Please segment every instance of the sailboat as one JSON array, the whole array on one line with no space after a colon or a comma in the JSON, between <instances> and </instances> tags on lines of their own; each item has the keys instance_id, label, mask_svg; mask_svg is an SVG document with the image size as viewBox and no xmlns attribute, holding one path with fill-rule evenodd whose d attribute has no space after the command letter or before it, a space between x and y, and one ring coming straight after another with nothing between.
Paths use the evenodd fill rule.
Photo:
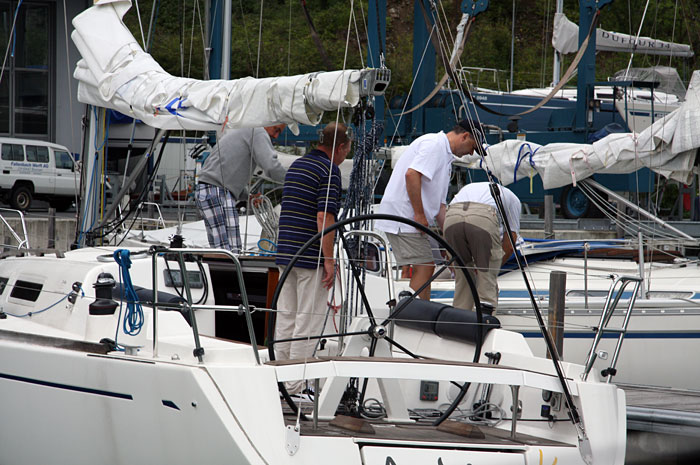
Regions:
<instances>
[{"instance_id":1,"label":"sailboat","mask_svg":"<svg viewBox=\"0 0 700 465\"><path fill-rule=\"evenodd\" d=\"M498 320L433 306L434 322L424 327L423 302L407 299L388 307L384 301L364 307L370 318L356 318L327 356L304 360L274 361L274 341L268 340L269 351L259 350L259 315L275 313L279 284L268 306L253 307L244 272L272 279L271 262L263 257L241 257L224 250L166 247L133 250L104 247L84 247L62 254L35 256L25 254L0 260L0 383L4 430L0 438L0 462L21 464L50 463L299 463L378 464L487 462L497 464L566 462L580 464L625 462L625 393L583 366L533 356L519 334L501 329ZM388 82L388 70L348 70L286 78L212 82L185 80L167 75L138 45L120 21L129 1L98 1L75 19L73 37L83 57L76 71L81 101L119 109L160 128L212 128L285 122L289 124L318 122L322 110L354 105L361 97L382 92ZM313 402L305 406L287 396L282 382L304 379L314 390ZM244 340L226 340L218 336L218 317L240 315ZM358 379L367 380L367 393L376 397L371 408L350 391ZM228 294L238 294L240 305L221 305ZM337 229L366 219L349 218L334 225ZM472 328L466 338L448 328ZM400 310L402 325L392 320Z\"/></svg>"}]
</instances>

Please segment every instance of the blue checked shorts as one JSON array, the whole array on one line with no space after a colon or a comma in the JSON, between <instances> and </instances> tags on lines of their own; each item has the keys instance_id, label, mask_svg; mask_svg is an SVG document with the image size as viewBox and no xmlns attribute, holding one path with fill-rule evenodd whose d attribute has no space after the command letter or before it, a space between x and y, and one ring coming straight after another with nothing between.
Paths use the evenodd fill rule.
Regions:
<instances>
[{"instance_id":1,"label":"blue checked shorts","mask_svg":"<svg viewBox=\"0 0 700 465\"><path fill-rule=\"evenodd\" d=\"M238 215L235 205L236 201L232 194L226 188L200 183L197 186L195 200L197 206L204 221L210 247L227 249L237 253L241 251L241 242Z\"/></svg>"}]
</instances>

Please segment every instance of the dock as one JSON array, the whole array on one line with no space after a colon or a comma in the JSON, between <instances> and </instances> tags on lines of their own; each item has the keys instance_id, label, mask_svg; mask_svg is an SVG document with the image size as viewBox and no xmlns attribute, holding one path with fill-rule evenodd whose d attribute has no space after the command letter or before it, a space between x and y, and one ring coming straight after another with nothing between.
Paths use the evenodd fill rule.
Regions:
<instances>
[{"instance_id":1,"label":"dock","mask_svg":"<svg viewBox=\"0 0 700 465\"><path fill-rule=\"evenodd\" d=\"M627 396L627 445L626 464L631 465L655 464L660 465L687 465L700 463L700 391L685 390L650 386L619 384Z\"/></svg>"}]
</instances>

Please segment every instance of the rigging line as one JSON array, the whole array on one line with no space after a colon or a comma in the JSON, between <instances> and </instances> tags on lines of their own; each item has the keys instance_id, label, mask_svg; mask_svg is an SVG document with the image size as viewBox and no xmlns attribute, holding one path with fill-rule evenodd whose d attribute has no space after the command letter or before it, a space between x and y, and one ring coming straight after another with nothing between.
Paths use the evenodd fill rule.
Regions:
<instances>
[{"instance_id":1,"label":"rigging line","mask_svg":"<svg viewBox=\"0 0 700 465\"><path fill-rule=\"evenodd\" d=\"M203 75L205 79L208 78L209 60L209 55L207 52L207 44L205 40L204 29L202 21L202 17L199 5L199 1L196 1L195 3L197 11L197 17L199 21L201 39L202 41L202 46L204 50L203 57Z\"/></svg>"},{"instance_id":2,"label":"rigging line","mask_svg":"<svg viewBox=\"0 0 700 465\"><path fill-rule=\"evenodd\" d=\"M452 31L449 25L449 21L447 15L445 11L444 4L441 2L439 2L439 10L442 14L442 20L445 26L444 25L444 30L446 30L449 35L450 42L454 49L455 42L455 38L452 33ZM438 17L440 16L438 13Z\"/></svg>"},{"instance_id":3,"label":"rigging line","mask_svg":"<svg viewBox=\"0 0 700 465\"><path fill-rule=\"evenodd\" d=\"M259 34L258 41L257 58L255 78L259 78L260 57L262 45L262 24L263 20L264 0L260 0L260 4L259 27Z\"/></svg>"},{"instance_id":4,"label":"rigging line","mask_svg":"<svg viewBox=\"0 0 700 465\"><path fill-rule=\"evenodd\" d=\"M676 0L675 5L674 12L674 16L672 30L671 42L675 42L675 31L677 19L678 4L678 0ZM667 66L671 67L673 55L669 55L669 65Z\"/></svg>"},{"instance_id":5,"label":"rigging line","mask_svg":"<svg viewBox=\"0 0 700 465\"><path fill-rule=\"evenodd\" d=\"M248 242L248 228L251 208L250 205L250 198L251 194L250 189L252 182L253 173L255 144L254 137L254 128L250 129L251 136L250 157L248 175L248 185L246 188L246 223L243 238L241 244L241 251L246 250ZM220 163L222 178L223 179L223 169ZM266 138L270 135L265 131Z\"/></svg>"},{"instance_id":6,"label":"rigging line","mask_svg":"<svg viewBox=\"0 0 700 465\"><path fill-rule=\"evenodd\" d=\"M64 31L65 35L66 65L66 70L68 78L67 81L68 92L67 93L70 97L68 100L69 104L69 108L71 132L71 148L74 148L76 144L74 139L75 135L74 120L74 112L72 102L73 102L71 86L70 57L70 50L68 38L68 32L69 24L67 20L67 13L66 0L63 0ZM75 169L77 164L73 156L71 155L71 160ZM77 195L78 189L76 189L76 202L77 200Z\"/></svg>"},{"instance_id":7,"label":"rigging line","mask_svg":"<svg viewBox=\"0 0 700 465\"><path fill-rule=\"evenodd\" d=\"M430 43L429 41L426 41L422 55L418 65L418 68L415 73L405 101L403 106L402 111L399 115L399 119L395 126L394 134L392 136L392 142L398 133L399 126L403 117L405 113L405 109L410 99L411 93L417 80L418 75L424 61L426 53ZM435 27L433 24L433 28L429 32L430 37L435 31Z\"/></svg>"},{"instance_id":8,"label":"rigging line","mask_svg":"<svg viewBox=\"0 0 700 465\"><path fill-rule=\"evenodd\" d=\"M540 87L545 87L545 72L547 57L547 51L549 48L547 45L547 39L549 32L549 19L550 21L549 11L551 7L551 0L546 0L544 7L544 13L543 15L545 19L543 26L542 43L542 55L541 66Z\"/></svg>"},{"instance_id":9,"label":"rigging line","mask_svg":"<svg viewBox=\"0 0 700 465\"><path fill-rule=\"evenodd\" d=\"M5 55L3 60L2 67L0 70L0 84L2 81L3 76L6 68L7 59L11 49L13 49L13 40L8 40L8 43L6 49ZM15 10L15 14L14 15L12 25L10 31L9 37L12 38L14 37L16 24L20 6L22 5L22 1L20 0Z\"/></svg>"},{"instance_id":10,"label":"rigging line","mask_svg":"<svg viewBox=\"0 0 700 465\"><path fill-rule=\"evenodd\" d=\"M194 37L195 21L196 17L198 0L194 0L193 4L192 15L191 29L190 40L190 44L188 62L188 66L187 77L191 77L192 59L193 50L194 42Z\"/></svg>"},{"instance_id":11,"label":"rigging line","mask_svg":"<svg viewBox=\"0 0 700 465\"><path fill-rule=\"evenodd\" d=\"M142 41L144 48L146 47L146 42L144 34L143 25L142 23L138 0L134 0L134 3L138 20L140 32L141 33Z\"/></svg>"},{"instance_id":12,"label":"rigging line","mask_svg":"<svg viewBox=\"0 0 700 465\"><path fill-rule=\"evenodd\" d=\"M244 35L248 52L250 70L251 74L253 70L253 66L252 53L250 43L247 31L247 28L245 16L243 8L242 0L239 0L239 4L241 12L241 16L243 25ZM217 0L217 4L218 2L220 0Z\"/></svg>"},{"instance_id":13,"label":"rigging line","mask_svg":"<svg viewBox=\"0 0 700 465\"><path fill-rule=\"evenodd\" d=\"M364 6L361 0L359 0L361 14L362 18L362 22L361 22L364 27L365 37L369 38L368 24L368 20L365 16L364 11ZM372 53L371 45L368 39L367 43L368 57L368 61L371 66L376 68L378 66L374 62L374 57ZM378 32L380 29L379 16L377 21ZM381 38L379 38L380 44L381 42Z\"/></svg>"},{"instance_id":14,"label":"rigging line","mask_svg":"<svg viewBox=\"0 0 700 465\"><path fill-rule=\"evenodd\" d=\"M149 52L151 44L152 34L154 30L155 24L157 17L158 10L160 5L159 0L154 0L152 6L151 16L149 21L149 25L147 38L146 47L144 51Z\"/></svg>"},{"instance_id":15,"label":"rigging line","mask_svg":"<svg viewBox=\"0 0 700 465\"><path fill-rule=\"evenodd\" d=\"M638 42L644 22L645 18L648 8L650 0L647 0L645 6L637 34L635 38L635 42L633 45L632 52L630 53L630 57L627 68L625 72L624 79L626 80L628 77L630 68L634 57Z\"/></svg>"},{"instance_id":16,"label":"rigging line","mask_svg":"<svg viewBox=\"0 0 700 465\"><path fill-rule=\"evenodd\" d=\"M683 10L683 17L685 21L686 25L686 29L688 36L689 43L693 49L695 49L694 48L691 36L691 29L689 24L688 23L688 16L686 12L684 0L680 0L681 2L681 7Z\"/></svg>"},{"instance_id":17,"label":"rigging line","mask_svg":"<svg viewBox=\"0 0 700 465\"><path fill-rule=\"evenodd\" d=\"M292 20L292 1L294 0L289 0L289 4L288 27L288 45L287 68L287 75L291 75L291 42Z\"/></svg>"},{"instance_id":18,"label":"rigging line","mask_svg":"<svg viewBox=\"0 0 700 465\"><path fill-rule=\"evenodd\" d=\"M308 10L305 0L300 0L301 5L303 14L309 28L312 39L313 40L320 55L324 65L328 71L332 70L332 65L329 57L325 49L317 32L312 19Z\"/></svg>"},{"instance_id":19,"label":"rigging line","mask_svg":"<svg viewBox=\"0 0 700 465\"><path fill-rule=\"evenodd\" d=\"M330 190L333 173L333 159L335 154L338 131L336 126L333 137L329 168L325 198L328 199L330 196ZM345 49L342 70L345 71L347 63L347 58L349 46L349 41L351 33L352 15L349 15L346 37ZM324 238L323 234L319 239L319 249L316 263L321 264ZM331 225L326 226L325 222L327 217L328 200L324 204L324 222L322 225L322 231ZM306 376L306 372L308 364L308 355L305 354L304 361L302 379ZM314 280L317 284L320 284L320 272L321 266L316 268ZM341 103L339 99L336 114L336 125L340 117ZM298 428L300 421L301 409L298 409L296 422ZM311 334L309 334L306 340L307 346L309 343ZM351 0L351 11L354 7L354 0ZM334 240L336 235L334 231Z\"/></svg>"},{"instance_id":20,"label":"rigging line","mask_svg":"<svg viewBox=\"0 0 700 465\"><path fill-rule=\"evenodd\" d=\"M361 63L361 67L364 68L365 67L363 54L362 53L362 46L357 25L357 18L353 8L353 10L351 11L351 15L353 19L352 23L353 22L358 49L358 54L360 58ZM369 44L369 39L368 42Z\"/></svg>"},{"instance_id":21,"label":"rigging line","mask_svg":"<svg viewBox=\"0 0 700 465\"><path fill-rule=\"evenodd\" d=\"M501 116L521 116L535 111L545 105L568 81L576 68L587 48L591 36L595 33L595 29L600 15L600 10L597 10L594 17L587 35L583 43L582 43L576 56L559 83L553 88L551 92L536 105L528 110L512 115L502 113L487 107L474 97L471 92L458 81L454 75L454 70L446 66L451 77L456 83L460 91L467 96L472 103L487 112ZM426 20L426 28L428 21L428 14L422 2L418 2ZM441 60L446 63L445 57L441 56ZM431 34L430 39L434 41L436 40ZM436 50L442 51L440 47L436 46Z\"/></svg>"},{"instance_id":22,"label":"rigging line","mask_svg":"<svg viewBox=\"0 0 700 465\"><path fill-rule=\"evenodd\" d=\"M626 214L623 209L620 213L618 218L617 214L617 210L613 209L612 204L606 200L603 196L590 186L585 183L581 183L580 186L583 193L607 216L612 220L618 222L623 230L633 236L639 230L644 230L656 234L657 230L660 236L671 239L677 239L677 237L668 232L659 229L652 225L647 225L630 215ZM633 228L635 223L638 224L637 229Z\"/></svg>"},{"instance_id":23,"label":"rigging line","mask_svg":"<svg viewBox=\"0 0 700 465\"><path fill-rule=\"evenodd\" d=\"M382 66L384 61L384 52L382 44L382 37L380 25L380 17L379 0L375 0L375 9L376 21L377 33L380 63L380 66Z\"/></svg>"},{"instance_id":24,"label":"rigging line","mask_svg":"<svg viewBox=\"0 0 700 465\"><path fill-rule=\"evenodd\" d=\"M181 16L182 18L180 22L180 40L179 44L180 56L180 64L181 68L180 72L180 76L184 76L184 53L185 31L185 21L186 11L185 4L186 0L182 0L182 11Z\"/></svg>"}]
</instances>

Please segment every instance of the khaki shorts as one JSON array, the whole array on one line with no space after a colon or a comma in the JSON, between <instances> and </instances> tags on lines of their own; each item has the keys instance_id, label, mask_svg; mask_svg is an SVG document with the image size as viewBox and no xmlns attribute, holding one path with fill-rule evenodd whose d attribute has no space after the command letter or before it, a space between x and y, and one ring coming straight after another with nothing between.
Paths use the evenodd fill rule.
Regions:
<instances>
[{"instance_id":1,"label":"khaki shorts","mask_svg":"<svg viewBox=\"0 0 700 465\"><path fill-rule=\"evenodd\" d=\"M434 263L434 257L428 236L418 233L400 233L398 234L386 233L388 239L392 249L397 265L401 266L405 265Z\"/></svg>"}]
</instances>

